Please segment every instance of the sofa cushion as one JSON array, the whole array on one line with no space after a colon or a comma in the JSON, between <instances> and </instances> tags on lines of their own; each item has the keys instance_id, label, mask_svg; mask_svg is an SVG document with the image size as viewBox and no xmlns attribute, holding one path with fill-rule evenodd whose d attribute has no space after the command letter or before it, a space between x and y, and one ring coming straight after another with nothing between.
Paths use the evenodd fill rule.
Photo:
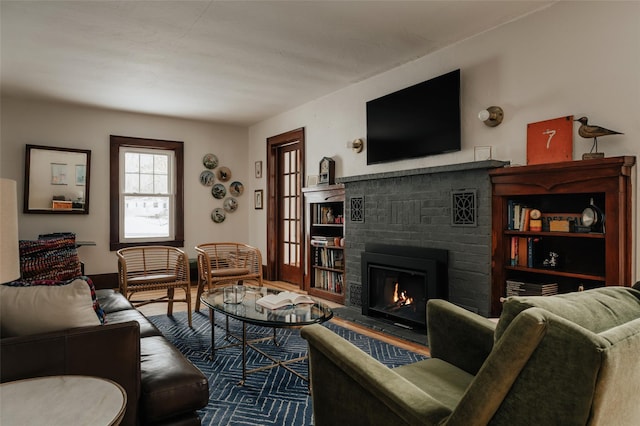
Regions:
<instances>
[{"instance_id":1,"label":"sofa cushion","mask_svg":"<svg viewBox=\"0 0 640 426\"><path fill-rule=\"evenodd\" d=\"M133 308L128 310L121 310L107 314L106 322L109 324L118 323L122 323L132 321L138 322L140 327L140 334L141 338L152 336L160 336L162 335L155 325L148 320L142 313Z\"/></svg>"},{"instance_id":2,"label":"sofa cushion","mask_svg":"<svg viewBox=\"0 0 640 426\"><path fill-rule=\"evenodd\" d=\"M44 280L51 280L62 281L75 278L81 275L81 266L77 252L74 234L67 234L59 237L34 240L20 240L19 245L21 276L21 280L25 281Z\"/></svg>"},{"instance_id":3,"label":"sofa cushion","mask_svg":"<svg viewBox=\"0 0 640 426\"><path fill-rule=\"evenodd\" d=\"M114 312L125 310L130 310L135 308L133 306L127 298L119 292L112 289L101 289L96 291L97 299L105 313L107 315Z\"/></svg>"},{"instance_id":4,"label":"sofa cushion","mask_svg":"<svg viewBox=\"0 0 640 426\"><path fill-rule=\"evenodd\" d=\"M68 285L16 287L4 285L0 286L0 323L3 337L26 335L61 330L69 328L102 324L94 311L90 288L85 281L80 279L71 281Z\"/></svg>"},{"instance_id":5,"label":"sofa cushion","mask_svg":"<svg viewBox=\"0 0 640 426\"><path fill-rule=\"evenodd\" d=\"M583 291L551 296L518 296L508 297L503 305L503 310L497 325L495 335L495 341L499 339L516 316L524 310L533 307L538 307L579 325L596 334L628 322L640 317L640 291L629 287L611 286Z\"/></svg>"},{"instance_id":6,"label":"sofa cushion","mask_svg":"<svg viewBox=\"0 0 640 426\"><path fill-rule=\"evenodd\" d=\"M460 401L466 390L475 377L466 372L443 360L432 358L394 368L393 371L400 375L421 389L426 393L446 406L449 410L453 411Z\"/></svg>"},{"instance_id":7,"label":"sofa cushion","mask_svg":"<svg viewBox=\"0 0 640 426\"><path fill-rule=\"evenodd\" d=\"M208 382L205 376L170 343L163 336L153 336L140 339L141 357L141 393L140 400L143 423L152 423L184 413L189 413L206 406L209 397Z\"/></svg>"},{"instance_id":8,"label":"sofa cushion","mask_svg":"<svg viewBox=\"0 0 640 426\"><path fill-rule=\"evenodd\" d=\"M211 271L211 277L222 277L231 276L246 275L250 273L250 270L246 268L223 268L219 269L215 269Z\"/></svg>"}]
</instances>

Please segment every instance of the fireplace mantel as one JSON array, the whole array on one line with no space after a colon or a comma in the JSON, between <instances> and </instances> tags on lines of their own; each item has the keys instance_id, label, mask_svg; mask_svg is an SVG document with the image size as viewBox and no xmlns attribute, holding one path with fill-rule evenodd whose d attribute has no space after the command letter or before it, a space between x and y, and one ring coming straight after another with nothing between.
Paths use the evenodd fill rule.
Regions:
<instances>
[{"instance_id":1,"label":"fireplace mantel","mask_svg":"<svg viewBox=\"0 0 640 426\"><path fill-rule=\"evenodd\" d=\"M393 171L370 174L341 177L336 178L336 182L341 183L348 183L371 180L376 180L421 175L467 171L482 169L490 169L508 166L511 162L496 160L480 161L447 165L436 166L414 169Z\"/></svg>"}]
</instances>

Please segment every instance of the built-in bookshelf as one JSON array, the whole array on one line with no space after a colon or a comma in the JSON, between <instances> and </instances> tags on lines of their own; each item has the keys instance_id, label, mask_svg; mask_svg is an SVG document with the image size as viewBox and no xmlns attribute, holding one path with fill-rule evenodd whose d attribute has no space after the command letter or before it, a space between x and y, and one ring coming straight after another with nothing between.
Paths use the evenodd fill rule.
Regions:
<instances>
[{"instance_id":1,"label":"built-in bookshelf","mask_svg":"<svg viewBox=\"0 0 640 426\"><path fill-rule=\"evenodd\" d=\"M518 293L550 295L609 285L631 285L631 173L635 163L635 157L628 156L599 159L503 168L490 171L492 186L492 268L491 313L498 316L501 311L501 298ZM594 225L584 221L584 214L586 207L591 207L602 216Z\"/></svg>"},{"instance_id":2,"label":"built-in bookshelf","mask_svg":"<svg viewBox=\"0 0 640 426\"><path fill-rule=\"evenodd\" d=\"M307 251L305 273L305 290L310 294L340 303L344 303L345 279L344 223L344 203L345 193L343 185L327 185L303 189L305 208L306 249Z\"/></svg>"}]
</instances>

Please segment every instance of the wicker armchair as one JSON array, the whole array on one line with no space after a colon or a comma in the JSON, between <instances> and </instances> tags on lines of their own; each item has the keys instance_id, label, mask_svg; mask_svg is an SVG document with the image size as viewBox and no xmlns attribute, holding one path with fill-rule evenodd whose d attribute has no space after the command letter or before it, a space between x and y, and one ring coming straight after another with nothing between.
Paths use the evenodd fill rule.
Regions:
<instances>
[{"instance_id":1,"label":"wicker armchair","mask_svg":"<svg viewBox=\"0 0 640 426\"><path fill-rule=\"evenodd\" d=\"M118 260L119 286L120 292L130 300L134 306L140 306L151 303L163 302L168 304L167 316L173 314L173 302L187 302L189 328L192 326L189 266L188 258L183 251L177 248L168 246L140 246L121 249L117 251ZM166 290L168 295L159 298L149 299L131 299L135 293L153 290ZM185 293L185 299L174 299L175 288L181 288Z\"/></svg>"},{"instance_id":2,"label":"wicker armchair","mask_svg":"<svg viewBox=\"0 0 640 426\"><path fill-rule=\"evenodd\" d=\"M218 243L208 243L197 245L195 248L198 254L197 262L198 266L198 289L195 304L195 312L200 310L200 299L205 287L209 290L218 283L241 280L246 281L255 281L262 287L262 259L260 251L256 248L246 244L230 242L222 242Z\"/></svg>"}]
</instances>

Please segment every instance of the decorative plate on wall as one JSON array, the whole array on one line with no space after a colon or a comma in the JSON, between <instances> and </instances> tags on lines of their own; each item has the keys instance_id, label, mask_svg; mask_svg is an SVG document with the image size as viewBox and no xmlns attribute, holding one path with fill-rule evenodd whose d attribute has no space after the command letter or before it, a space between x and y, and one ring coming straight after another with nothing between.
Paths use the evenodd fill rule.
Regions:
<instances>
[{"instance_id":1,"label":"decorative plate on wall","mask_svg":"<svg viewBox=\"0 0 640 426\"><path fill-rule=\"evenodd\" d=\"M229 190L230 194L237 197L238 196L242 195L243 191L244 191L244 187L242 183L238 181L233 181L229 186Z\"/></svg>"},{"instance_id":2,"label":"decorative plate on wall","mask_svg":"<svg viewBox=\"0 0 640 426\"><path fill-rule=\"evenodd\" d=\"M214 173L208 170L206 170L200 173L200 183L205 186L209 186L213 185L215 178L215 177Z\"/></svg>"},{"instance_id":3,"label":"decorative plate on wall","mask_svg":"<svg viewBox=\"0 0 640 426\"><path fill-rule=\"evenodd\" d=\"M216 223L222 223L226 219L226 215L225 211L221 208L217 208L212 211L211 215L211 219Z\"/></svg>"},{"instance_id":4,"label":"decorative plate on wall","mask_svg":"<svg viewBox=\"0 0 640 426\"><path fill-rule=\"evenodd\" d=\"M229 197L224 200L224 209L228 212L233 212L237 210L238 206L238 202L235 198L231 197Z\"/></svg>"},{"instance_id":5,"label":"decorative plate on wall","mask_svg":"<svg viewBox=\"0 0 640 426\"><path fill-rule=\"evenodd\" d=\"M219 162L217 156L211 153L207 154L203 157L203 162L204 166L208 169L214 169L218 166Z\"/></svg>"},{"instance_id":6,"label":"decorative plate on wall","mask_svg":"<svg viewBox=\"0 0 640 426\"><path fill-rule=\"evenodd\" d=\"M223 184L218 183L212 186L211 192L214 198L219 199L223 199L226 195L226 189Z\"/></svg>"},{"instance_id":7,"label":"decorative plate on wall","mask_svg":"<svg viewBox=\"0 0 640 426\"><path fill-rule=\"evenodd\" d=\"M220 181L225 182L230 180L232 175L230 169L227 167L221 167L217 172L217 176Z\"/></svg>"}]
</instances>

